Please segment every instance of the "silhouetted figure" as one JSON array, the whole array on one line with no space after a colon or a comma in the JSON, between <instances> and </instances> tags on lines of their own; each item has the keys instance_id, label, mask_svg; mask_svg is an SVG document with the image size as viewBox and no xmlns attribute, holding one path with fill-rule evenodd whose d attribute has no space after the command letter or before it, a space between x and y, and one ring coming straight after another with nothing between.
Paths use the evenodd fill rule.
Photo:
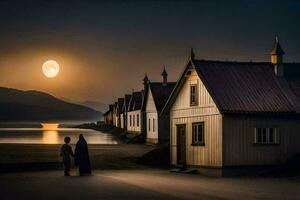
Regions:
<instances>
[{"instance_id":1,"label":"silhouetted figure","mask_svg":"<svg viewBox=\"0 0 300 200\"><path fill-rule=\"evenodd\" d=\"M80 134L79 137L79 139L76 145L75 152L75 165L79 167L79 171L80 175L81 176L85 174L91 174L91 168L89 156L87 143L82 134Z\"/></svg>"},{"instance_id":2,"label":"silhouetted figure","mask_svg":"<svg viewBox=\"0 0 300 200\"><path fill-rule=\"evenodd\" d=\"M71 138L69 137L65 137L64 140L65 144L62 145L60 154L62 157L63 164L64 168L64 175L66 176L70 176L69 172L71 168L71 157L69 156L74 156L72 149L72 148L69 144L71 140Z\"/></svg>"}]
</instances>

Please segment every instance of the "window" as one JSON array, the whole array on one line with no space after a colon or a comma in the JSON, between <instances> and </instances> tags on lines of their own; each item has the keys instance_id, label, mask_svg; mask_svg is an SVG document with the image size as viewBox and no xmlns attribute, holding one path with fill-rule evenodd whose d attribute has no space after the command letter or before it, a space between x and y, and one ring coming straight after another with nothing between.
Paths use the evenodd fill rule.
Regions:
<instances>
[{"instance_id":1,"label":"window","mask_svg":"<svg viewBox=\"0 0 300 200\"><path fill-rule=\"evenodd\" d=\"M147 120L149 121L148 126L149 133L151 130L151 119Z\"/></svg>"},{"instance_id":2,"label":"window","mask_svg":"<svg viewBox=\"0 0 300 200\"><path fill-rule=\"evenodd\" d=\"M277 132L277 128L264 128L258 127L260 128L255 128L254 139L254 143L257 144L278 144L279 142L279 136Z\"/></svg>"},{"instance_id":3,"label":"window","mask_svg":"<svg viewBox=\"0 0 300 200\"><path fill-rule=\"evenodd\" d=\"M193 123L192 126L192 145L203 145L205 144L204 137L204 122L200 122L196 123Z\"/></svg>"},{"instance_id":4,"label":"window","mask_svg":"<svg viewBox=\"0 0 300 200\"><path fill-rule=\"evenodd\" d=\"M270 143L274 143L275 142L274 139L274 130L275 129L271 128L269 130L269 141Z\"/></svg>"},{"instance_id":5,"label":"window","mask_svg":"<svg viewBox=\"0 0 300 200\"><path fill-rule=\"evenodd\" d=\"M155 119L153 117L153 132L155 132Z\"/></svg>"},{"instance_id":6,"label":"window","mask_svg":"<svg viewBox=\"0 0 300 200\"><path fill-rule=\"evenodd\" d=\"M132 117L133 116L129 115L130 119L130 126L132 126Z\"/></svg>"},{"instance_id":7,"label":"window","mask_svg":"<svg viewBox=\"0 0 300 200\"><path fill-rule=\"evenodd\" d=\"M193 84L194 85L190 85L190 105L193 106L198 104L197 99L197 85Z\"/></svg>"},{"instance_id":8,"label":"window","mask_svg":"<svg viewBox=\"0 0 300 200\"><path fill-rule=\"evenodd\" d=\"M139 114L137 114L137 127L139 127Z\"/></svg>"},{"instance_id":9,"label":"window","mask_svg":"<svg viewBox=\"0 0 300 200\"><path fill-rule=\"evenodd\" d=\"M135 115L133 115L133 126L135 126Z\"/></svg>"}]
</instances>

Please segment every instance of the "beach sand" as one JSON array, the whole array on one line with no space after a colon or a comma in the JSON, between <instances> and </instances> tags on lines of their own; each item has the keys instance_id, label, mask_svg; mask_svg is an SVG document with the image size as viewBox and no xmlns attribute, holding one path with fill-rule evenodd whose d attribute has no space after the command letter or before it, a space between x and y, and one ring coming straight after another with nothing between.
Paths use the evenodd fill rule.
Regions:
<instances>
[{"instance_id":1,"label":"beach sand","mask_svg":"<svg viewBox=\"0 0 300 200\"><path fill-rule=\"evenodd\" d=\"M61 158L59 154L61 145L30 144L0 144L0 172L19 171L41 170L58 169L62 169ZM127 169L138 168L143 167L136 164L135 160L156 147L152 146L139 144L118 144L116 145L90 144L89 147L90 158L93 169ZM73 146L72 145L74 151L74 144Z\"/></svg>"}]
</instances>

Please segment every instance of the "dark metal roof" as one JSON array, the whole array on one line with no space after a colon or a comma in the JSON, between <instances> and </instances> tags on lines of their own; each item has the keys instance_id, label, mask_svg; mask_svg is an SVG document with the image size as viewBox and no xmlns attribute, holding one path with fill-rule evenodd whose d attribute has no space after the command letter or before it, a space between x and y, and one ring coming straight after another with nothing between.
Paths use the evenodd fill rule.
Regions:
<instances>
[{"instance_id":1,"label":"dark metal roof","mask_svg":"<svg viewBox=\"0 0 300 200\"><path fill-rule=\"evenodd\" d=\"M149 87L151 91L154 101L156 108L159 114L161 112L171 93L176 83L169 82L165 85L161 82L150 82L149 85Z\"/></svg>"},{"instance_id":2,"label":"dark metal roof","mask_svg":"<svg viewBox=\"0 0 300 200\"><path fill-rule=\"evenodd\" d=\"M117 103L119 113L123 113L123 108L122 110L124 102L124 98L118 98L118 105Z\"/></svg>"},{"instance_id":3,"label":"dark metal roof","mask_svg":"<svg viewBox=\"0 0 300 200\"><path fill-rule=\"evenodd\" d=\"M198 74L218 106L221 112L231 112L235 113L248 112L252 113L263 112L277 112L284 113L295 112L295 108L282 89L277 77L274 72L273 67L270 63L237 62L224 62L200 60L195 60L193 63Z\"/></svg>"},{"instance_id":4,"label":"dark metal roof","mask_svg":"<svg viewBox=\"0 0 300 200\"><path fill-rule=\"evenodd\" d=\"M128 111L140 110L142 106L143 98L143 91L138 91L140 92L133 92L131 98L129 105L129 109Z\"/></svg>"},{"instance_id":5,"label":"dark metal roof","mask_svg":"<svg viewBox=\"0 0 300 200\"><path fill-rule=\"evenodd\" d=\"M131 97L131 95L126 94L124 98L124 102L122 110L122 112L125 112L125 110L128 110L129 105Z\"/></svg>"},{"instance_id":6,"label":"dark metal roof","mask_svg":"<svg viewBox=\"0 0 300 200\"><path fill-rule=\"evenodd\" d=\"M186 79L186 76L189 72L189 70L195 68L200 78L216 104L221 113L274 114L278 113L287 114L291 114L300 113L300 63L284 63L284 78L275 76L274 67L270 62L233 62L198 60L190 59L184 70L162 112L168 112L175 101Z\"/></svg>"}]
</instances>

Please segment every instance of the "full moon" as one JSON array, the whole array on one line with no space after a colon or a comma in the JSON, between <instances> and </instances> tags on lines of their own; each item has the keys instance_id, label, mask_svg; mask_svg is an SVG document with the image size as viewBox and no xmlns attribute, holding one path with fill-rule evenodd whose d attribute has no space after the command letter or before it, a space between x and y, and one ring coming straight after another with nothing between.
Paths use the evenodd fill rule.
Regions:
<instances>
[{"instance_id":1,"label":"full moon","mask_svg":"<svg viewBox=\"0 0 300 200\"><path fill-rule=\"evenodd\" d=\"M49 61L44 62L42 68L43 73L46 77L51 78L55 77L59 73L60 67L58 63L56 61L52 60L47 60Z\"/></svg>"}]
</instances>

